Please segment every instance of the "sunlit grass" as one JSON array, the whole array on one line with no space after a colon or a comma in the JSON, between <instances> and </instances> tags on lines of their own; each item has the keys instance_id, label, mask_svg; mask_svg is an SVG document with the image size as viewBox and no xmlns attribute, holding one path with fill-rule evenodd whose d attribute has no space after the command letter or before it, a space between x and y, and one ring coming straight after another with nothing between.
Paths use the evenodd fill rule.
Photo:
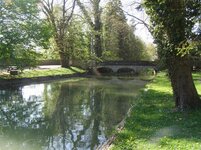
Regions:
<instances>
[{"instance_id":1,"label":"sunlit grass","mask_svg":"<svg viewBox=\"0 0 201 150\"><path fill-rule=\"evenodd\" d=\"M133 107L131 115L126 122L125 129L120 133L116 135L118 135L111 149L116 150L166 150L201 150L201 110L190 111L186 112L177 112L173 111L174 103L170 83L167 78L166 73L159 73L155 79L151 83L147 85L146 89L143 90L141 94L138 98L138 103ZM201 72L195 73L193 75L199 94L201 94Z\"/></svg>"},{"instance_id":2,"label":"sunlit grass","mask_svg":"<svg viewBox=\"0 0 201 150\"><path fill-rule=\"evenodd\" d=\"M199 72L195 73L194 72L193 76L196 87L196 89L197 89L199 94L201 95L201 72L197 73Z\"/></svg>"},{"instance_id":3,"label":"sunlit grass","mask_svg":"<svg viewBox=\"0 0 201 150\"><path fill-rule=\"evenodd\" d=\"M26 70L21 73L18 74L20 75L11 75L8 73L0 73L0 79L13 79L18 78L16 79L25 78L30 78L41 77L50 76L67 75L77 73L84 73L84 70L74 67L70 67L72 68L65 68L49 69L40 69Z\"/></svg>"}]
</instances>

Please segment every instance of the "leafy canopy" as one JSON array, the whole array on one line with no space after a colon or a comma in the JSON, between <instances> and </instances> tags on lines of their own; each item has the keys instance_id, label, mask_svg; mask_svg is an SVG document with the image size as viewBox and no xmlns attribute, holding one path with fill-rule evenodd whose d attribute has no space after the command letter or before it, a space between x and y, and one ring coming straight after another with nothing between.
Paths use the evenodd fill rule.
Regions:
<instances>
[{"instance_id":1,"label":"leafy canopy","mask_svg":"<svg viewBox=\"0 0 201 150\"><path fill-rule=\"evenodd\" d=\"M0 61L6 66L11 65L15 65L21 68L32 65L35 63L37 56L38 58L38 54L36 51L37 47L42 46L46 46L46 41L49 39L50 33L48 30L48 26L40 19L38 18L39 12L37 5L38 5L38 0L17 0L13 1L3 0L0 3Z\"/></svg>"},{"instance_id":2,"label":"leafy canopy","mask_svg":"<svg viewBox=\"0 0 201 150\"><path fill-rule=\"evenodd\" d=\"M191 42L192 44L194 40L195 42L196 34L193 30L196 24L199 22L201 14L201 1L199 0L177 0L173 1L169 0L144 0L144 5L147 13L150 17L151 22L152 26L152 33L158 46L159 54L160 57L167 57L171 55L183 56L187 54L190 54L195 47L192 47ZM182 8L177 8L178 6Z\"/></svg>"}]
</instances>

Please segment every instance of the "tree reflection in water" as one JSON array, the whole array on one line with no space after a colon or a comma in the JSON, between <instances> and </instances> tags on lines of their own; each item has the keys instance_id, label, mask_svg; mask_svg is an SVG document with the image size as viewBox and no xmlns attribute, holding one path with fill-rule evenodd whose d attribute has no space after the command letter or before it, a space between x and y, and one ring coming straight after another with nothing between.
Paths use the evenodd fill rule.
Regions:
<instances>
[{"instance_id":1,"label":"tree reflection in water","mask_svg":"<svg viewBox=\"0 0 201 150\"><path fill-rule=\"evenodd\" d=\"M145 82L139 81L125 81L88 79L84 79L79 81L73 82L65 81L42 84L38 84L10 89L0 91L0 147L4 149L16 150L17 149L23 150L27 149L32 150L46 149L50 150L54 149L58 150L81 149L94 149L108 138L112 129L122 120L129 108L138 89L144 86Z\"/></svg>"}]
</instances>

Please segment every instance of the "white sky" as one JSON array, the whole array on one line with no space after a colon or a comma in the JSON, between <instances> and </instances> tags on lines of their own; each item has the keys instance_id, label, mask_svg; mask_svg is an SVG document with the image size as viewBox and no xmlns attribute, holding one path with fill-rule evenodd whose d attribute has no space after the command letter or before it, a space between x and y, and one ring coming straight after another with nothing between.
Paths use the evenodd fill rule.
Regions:
<instances>
[{"instance_id":1,"label":"white sky","mask_svg":"<svg viewBox=\"0 0 201 150\"><path fill-rule=\"evenodd\" d=\"M142 0L122 0L123 7L124 11L128 12L128 13L137 17L144 21L147 20L146 22L148 23L148 18L146 14L144 14L146 13L142 11L138 11L134 8L136 7L132 5L134 1L140 2ZM139 23L136 27L136 29L135 34L141 38L144 42L149 43L153 43L153 38L152 36L144 25L140 24ZM128 21L131 22L131 20L134 18L127 16Z\"/></svg>"}]
</instances>

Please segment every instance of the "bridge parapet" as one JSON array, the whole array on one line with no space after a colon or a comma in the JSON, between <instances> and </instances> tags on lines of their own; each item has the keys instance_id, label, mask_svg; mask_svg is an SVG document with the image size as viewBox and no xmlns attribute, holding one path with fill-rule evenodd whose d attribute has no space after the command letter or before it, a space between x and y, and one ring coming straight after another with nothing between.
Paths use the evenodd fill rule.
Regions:
<instances>
[{"instance_id":1,"label":"bridge parapet","mask_svg":"<svg viewBox=\"0 0 201 150\"><path fill-rule=\"evenodd\" d=\"M101 62L97 64L97 66L101 66L116 65L131 65L146 66L156 66L157 62L155 61L107 61L105 62Z\"/></svg>"},{"instance_id":2,"label":"bridge parapet","mask_svg":"<svg viewBox=\"0 0 201 150\"><path fill-rule=\"evenodd\" d=\"M95 67L95 71L96 70L100 73L104 73L108 71L108 73L120 73L122 70L125 74L127 70L128 72L129 73L138 74L143 71L147 69L153 69L153 72L156 72L157 70L156 65L154 64L155 62L144 61L130 62L126 62L118 61L112 62L112 61L110 62L106 62L100 63Z\"/></svg>"}]
</instances>

